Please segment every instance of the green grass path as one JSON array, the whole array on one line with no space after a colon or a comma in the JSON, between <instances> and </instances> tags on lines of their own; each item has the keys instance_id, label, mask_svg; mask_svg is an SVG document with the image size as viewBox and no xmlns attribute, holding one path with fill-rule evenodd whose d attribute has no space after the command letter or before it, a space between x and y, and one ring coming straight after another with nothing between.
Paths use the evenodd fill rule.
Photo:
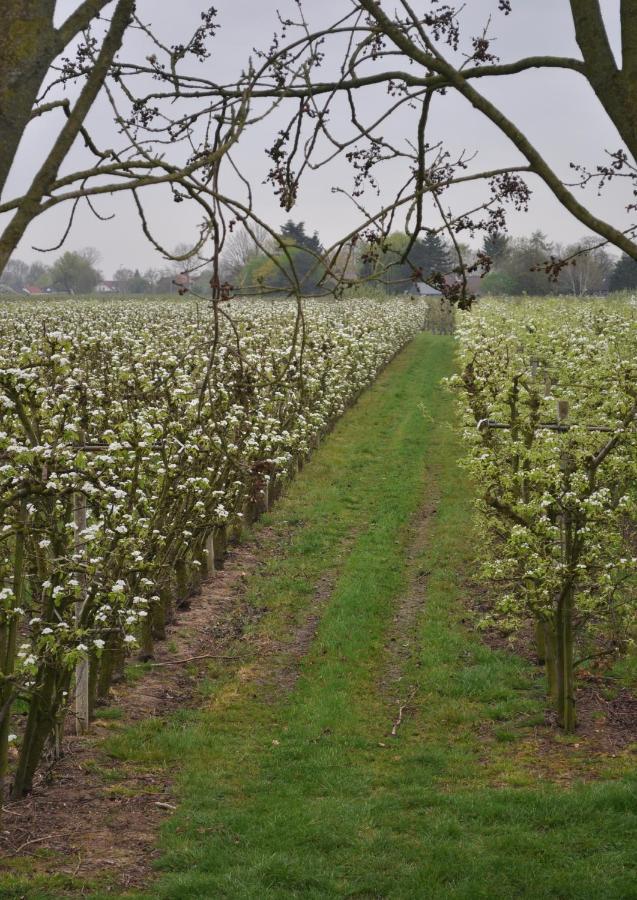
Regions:
<instances>
[{"instance_id":1,"label":"green grass path","mask_svg":"<svg viewBox=\"0 0 637 900\"><path fill-rule=\"evenodd\" d=\"M211 666L199 711L186 711L168 724L149 722L112 739L113 756L143 766L179 766L179 809L165 826L157 880L143 897L169 900L300 898L583 898L637 898L637 807L634 781L619 779L561 787L542 783L522 749L543 708L541 684L532 668L520 660L487 649L467 624L462 594L472 566L471 491L457 463L460 448L452 428L452 401L439 382L453 367L452 339L424 334L411 343L336 427L266 523L277 534L294 525L292 540L247 587L250 601L269 610L258 626L260 645L278 648L271 659L256 652L239 673ZM317 584L330 571L334 584L320 611L320 623L291 690L272 677L292 660L285 647L312 608ZM411 656L394 658L387 647L396 607L416 572L426 587ZM422 554L410 554L416 512L425 504L435 505ZM412 699L396 737L389 736L403 682ZM402 664L404 679L388 691L387 669Z\"/></svg>"}]
</instances>

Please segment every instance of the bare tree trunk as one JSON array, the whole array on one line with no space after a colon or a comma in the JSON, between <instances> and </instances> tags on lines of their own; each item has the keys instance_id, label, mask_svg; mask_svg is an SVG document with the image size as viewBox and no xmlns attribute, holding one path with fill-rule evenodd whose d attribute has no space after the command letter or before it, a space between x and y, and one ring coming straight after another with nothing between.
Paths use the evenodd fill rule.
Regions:
<instances>
[{"instance_id":1,"label":"bare tree trunk","mask_svg":"<svg viewBox=\"0 0 637 900\"><path fill-rule=\"evenodd\" d=\"M3 191L21 139L48 68L57 54L56 34L52 24L56 0L3 0L0 12L0 197Z\"/></svg>"},{"instance_id":2,"label":"bare tree trunk","mask_svg":"<svg viewBox=\"0 0 637 900\"><path fill-rule=\"evenodd\" d=\"M637 0L621 0L622 47L622 67L618 68L608 37L599 0L570 0L577 41L584 59L586 76L602 105L614 124L633 157L637 159Z\"/></svg>"},{"instance_id":3,"label":"bare tree trunk","mask_svg":"<svg viewBox=\"0 0 637 900\"><path fill-rule=\"evenodd\" d=\"M576 722L575 712L573 652L573 593L572 588L568 588L560 600L557 613L557 711L559 723L566 733L571 733L575 730Z\"/></svg>"},{"instance_id":4,"label":"bare tree trunk","mask_svg":"<svg viewBox=\"0 0 637 900\"><path fill-rule=\"evenodd\" d=\"M0 120L0 152L6 168L5 179L11 167L24 129L29 120L44 75L40 67L48 68L52 60L65 47L67 31L70 40L74 35L73 28L56 30L52 27L52 14L47 25L45 14L52 4L52 0L9 0L9 15L3 10L3 18L0 22L0 35L5 27L13 28L20 50L10 50L0 42L0 113L7 118L3 128ZM107 33L82 89L52 147L21 202L0 236L0 271L1 273L31 222L39 215L41 201L55 180L62 165L79 134L107 75L114 58L119 49L135 8L135 0L118 0ZM85 10L89 22L109 0L85 0L74 16ZM28 21L23 41L19 41L21 25L20 12L21 7L33 11L34 21ZM18 86L22 77L31 84L28 89ZM42 52L42 62L35 65L32 59ZM9 61L2 61L3 47L9 54ZM39 26L46 37L38 39L36 35ZM35 17L35 11L39 6L42 15Z\"/></svg>"}]
</instances>

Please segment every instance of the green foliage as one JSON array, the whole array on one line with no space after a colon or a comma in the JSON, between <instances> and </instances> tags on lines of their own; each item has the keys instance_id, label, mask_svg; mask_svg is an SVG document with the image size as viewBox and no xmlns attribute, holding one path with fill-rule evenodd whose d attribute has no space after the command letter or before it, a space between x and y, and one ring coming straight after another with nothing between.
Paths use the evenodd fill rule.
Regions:
<instances>
[{"instance_id":1,"label":"green foliage","mask_svg":"<svg viewBox=\"0 0 637 900\"><path fill-rule=\"evenodd\" d=\"M302 295L309 295L317 291L319 284L325 273L325 266L320 256L306 248L294 246L290 242L285 251L281 250L268 256L256 256L248 262L239 276L238 285L241 290L264 293L294 293L297 288Z\"/></svg>"},{"instance_id":2,"label":"green foliage","mask_svg":"<svg viewBox=\"0 0 637 900\"><path fill-rule=\"evenodd\" d=\"M49 276L52 288L59 289L71 293L90 293L101 279L101 275L88 258L79 253L68 251L56 260L51 268Z\"/></svg>"},{"instance_id":3,"label":"green foliage","mask_svg":"<svg viewBox=\"0 0 637 900\"><path fill-rule=\"evenodd\" d=\"M369 245L364 247L360 253L360 273L362 277L376 276L385 286L388 293L402 293L412 288L415 282L429 280L433 274L445 274L452 265L452 257L450 248L438 234L426 232L425 237L416 239L406 259L402 261L410 242L409 237L403 232L393 232L379 246Z\"/></svg>"},{"instance_id":4,"label":"green foliage","mask_svg":"<svg viewBox=\"0 0 637 900\"><path fill-rule=\"evenodd\" d=\"M481 280L481 294L492 294L496 296L507 296L515 295L518 291L518 284L514 275L501 271L492 271Z\"/></svg>"},{"instance_id":5,"label":"green foliage","mask_svg":"<svg viewBox=\"0 0 637 900\"><path fill-rule=\"evenodd\" d=\"M633 290L637 289L637 262L623 253L615 267L610 280L610 289L614 291L629 290Z\"/></svg>"},{"instance_id":6,"label":"green foliage","mask_svg":"<svg viewBox=\"0 0 637 900\"><path fill-rule=\"evenodd\" d=\"M322 256L323 250L317 232L310 236L305 231L305 223L288 220L281 229L281 236L285 250L278 245L271 246L269 255L254 247L251 252L245 253L246 259L237 272L232 272L232 279L236 290L241 293L293 294L298 290L301 295L310 295L320 289L320 284L325 273L325 267Z\"/></svg>"},{"instance_id":7,"label":"green foliage","mask_svg":"<svg viewBox=\"0 0 637 900\"><path fill-rule=\"evenodd\" d=\"M482 502L479 507L488 540L486 574L499 587L494 609L497 620L511 629L533 618L543 630L549 680L559 716L568 730L574 726L573 711L561 708L567 692L571 706L573 691L562 680L572 681L576 656L586 657L590 642L619 651L637 631L637 561L626 538L626 524L637 512L635 440L637 400L637 327L627 308L610 311L600 306L576 306L536 301L532 312L505 304L481 303L479 313L460 318L459 356L464 370L453 381L462 397L473 471L480 486ZM556 402L562 405L566 424L558 426Z\"/></svg>"}]
</instances>

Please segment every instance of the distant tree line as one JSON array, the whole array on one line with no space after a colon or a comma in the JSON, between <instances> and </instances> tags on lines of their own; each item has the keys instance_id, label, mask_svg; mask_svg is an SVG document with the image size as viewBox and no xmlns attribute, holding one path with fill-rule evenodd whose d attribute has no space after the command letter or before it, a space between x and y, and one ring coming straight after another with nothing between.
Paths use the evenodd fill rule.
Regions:
<instances>
[{"instance_id":1,"label":"distant tree line","mask_svg":"<svg viewBox=\"0 0 637 900\"><path fill-rule=\"evenodd\" d=\"M66 251L50 265L39 261L28 263L16 258L10 259L0 277L0 284L19 292L29 292L46 291L70 293L90 293L103 276L97 267L99 253L93 248L86 248L78 252Z\"/></svg>"},{"instance_id":2,"label":"distant tree line","mask_svg":"<svg viewBox=\"0 0 637 900\"><path fill-rule=\"evenodd\" d=\"M414 289L414 283L448 272L454 266L452 248L436 232L426 232L410 246L408 237L402 232L393 232L379 243L359 242L348 252L342 251L336 258L327 256L317 231L307 232L305 223L288 220L281 228L278 245L264 232L252 229L252 235L241 229L230 237L223 257L222 276L238 292L256 293L262 290L276 294L290 292L296 283L305 295L322 291L335 276L346 276L352 283L360 279L382 285L387 293L400 293Z\"/></svg>"},{"instance_id":3,"label":"distant tree line","mask_svg":"<svg viewBox=\"0 0 637 900\"><path fill-rule=\"evenodd\" d=\"M89 247L79 251L66 251L49 265L39 261L28 263L16 258L11 259L0 276L0 287L8 288L19 293L55 293L88 294L100 288L124 294L159 294L176 293L180 286L177 282L184 272L189 273L188 284L205 292L209 289L210 271L189 261L174 262L160 270L151 268L144 270L119 267L110 281L104 281L103 274L98 267L100 256L98 250ZM179 254L186 248L176 247L175 253Z\"/></svg>"},{"instance_id":4,"label":"distant tree line","mask_svg":"<svg viewBox=\"0 0 637 900\"><path fill-rule=\"evenodd\" d=\"M334 274L345 274L353 282L359 279L382 286L388 294L414 290L416 282L436 283L457 267L457 250L437 232L423 230L422 236L412 242L403 232L393 232L379 244L360 242L345 256L328 259L317 231L308 232L304 222L287 221L281 228L278 244L263 228L239 229L229 237L222 261L221 276L238 294L266 292L282 295L296 282L304 294L318 293ZM530 236L513 238L499 231L487 235L478 253L491 259L491 269L480 281L480 293L499 295L594 294L625 290L637 290L637 263L625 254L616 259L592 237L567 246L552 242L538 230ZM98 267L99 253L92 247L77 252L65 251L50 266L38 261L29 264L17 259L10 260L0 278L0 284L19 292L60 292L78 294L91 293L99 286L124 294L176 294L186 273L188 287L203 295L208 295L211 270L202 259L185 258L160 269L118 268L111 281L105 283ZM571 260L549 278L545 266L552 258ZM463 243L460 247L465 265L471 266L479 254ZM175 256L185 256L188 248L179 245L174 251Z\"/></svg>"},{"instance_id":5,"label":"distant tree line","mask_svg":"<svg viewBox=\"0 0 637 900\"><path fill-rule=\"evenodd\" d=\"M585 238L578 242L565 246L551 242L542 232L536 231L530 237L512 238L497 232L486 237L481 249L492 261L491 271L482 280L482 293L520 295L518 294L540 295L560 293L576 295L596 294L616 291L637 289L637 262L624 254L618 259L599 246L599 239ZM547 277L546 264L551 258L569 260L559 271L555 270L551 278Z\"/></svg>"},{"instance_id":6,"label":"distant tree line","mask_svg":"<svg viewBox=\"0 0 637 900\"><path fill-rule=\"evenodd\" d=\"M241 231L232 236L226 252L223 276L237 291L266 289L277 292L289 290L291 264L304 293L312 293L328 280L331 273L346 274L352 281L360 279L382 285L387 293L401 293L414 289L415 283L424 281L435 285L444 277L453 276L458 263L457 250L460 249L465 266L471 267L479 257L488 256L491 261L490 272L480 280L480 293L545 295L556 293L578 295L637 289L637 263L625 254L618 259L607 251L596 238L586 238L566 246L551 241L540 230L527 237L513 238L504 233L495 231L487 235L479 252L462 243L454 247L437 232L423 229L420 237L412 242L404 232L393 232L379 244L360 241L348 258L326 259L317 230L309 234L304 223L289 220L280 231L285 248L274 247L265 232L253 237ZM546 269L551 260L566 259L568 263L548 276Z\"/></svg>"}]
</instances>

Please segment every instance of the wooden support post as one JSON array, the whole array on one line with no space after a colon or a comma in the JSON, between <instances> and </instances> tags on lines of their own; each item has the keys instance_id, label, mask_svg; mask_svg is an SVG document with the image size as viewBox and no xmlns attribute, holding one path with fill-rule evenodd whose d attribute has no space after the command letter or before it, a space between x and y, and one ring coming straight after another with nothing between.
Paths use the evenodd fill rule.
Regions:
<instances>
[{"instance_id":1,"label":"wooden support post","mask_svg":"<svg viewBox=\"0 0 637 900\"><path fill-rule=\"evenodd\" d=\"M115 664L115 650L111 648L107 647L103 650L100 660L99 672L97 677L96 692L96 700L103 701L107 699L109 694L110 688L112 682Z\"/></svg>"},{"instance_id":2,"label":"wooden support post","mask_svg":"<svg viewBox=\"0 0 637 900\"><path fill-rule=\"evenodd\" d=\"M141 630L140 651L138 656L139 660L143 662L148 661L154 658L153 622L151 613L142 621Z\"/></svg>"},{"instance_id":3,"label":"wooden support post","mask_svg":"<svg viewBox=\"0 0 637 900\"><path fill-rule=\"evenodd\" d=\"M205 553L206 559L205 563L206 567L206 575L210 576L214 574L215 570L215 560L214 539L214 535L211 530L206 536L205 545Z\"/></svg>"},{"instance_id":4,"label":"wooden support post","mask_svg":"<svg viewBox=\"0 0 637 900\"><path fill-rule=\"evenodd\" d=\"M83 734L88 731L90 723L90 659L88 655L77 663L75 674L75 700L76 734ZM84 552L85 546L85 541L82 535L87 526L87 518L86 497L80 493L75 493L74 499L75 547L77 553ZM81 589L80 598L75 604L75 619L77 628L81 625L84 608L87 596L86 575L80 572L79 578Z\"/></svg>"},{"instance_id":5,"label":"wooden support post","mask_svg":"<svg viewBox=\"0 0 637 900\"><path fill-rule=\"evenodd\" d=\"M256 513L257 518L267 511L268 507L268 485L266 481L261 485L257 484L256 491L255 501Z\"/></svg>"},{"instance_id":6,"label":"wooden support post","mask_svg":"<svg viewBox=\"0 0 637 900\"><path fill-rule=\"evenodd\" d=\"M224 568L227 540L227 533L225 524L215 528L213 540L214 544L214 568L220 570Z\"/></svg>"},{"instance_id":7,"label":"wooden support post","mask_svg":"<svg viewBox=\"0 0 637 900\"><path fill-rule=\"evenodd\" d=\"M566 422L569 414L569 405L568 401L564 400L557 400L557 420L558 424L562 424Z\"/></svg>"},{"instance_id":8,"label":"wooden support post","mask_svg":"<svg viewBox=\"0 0 637 900\"><path fill-rule=\"evenodd\" d=\"M552 381L550 375L546 371L544 377L544 397L548 397L551 395L552 385Z\"/></svg>"}]
</instances>

